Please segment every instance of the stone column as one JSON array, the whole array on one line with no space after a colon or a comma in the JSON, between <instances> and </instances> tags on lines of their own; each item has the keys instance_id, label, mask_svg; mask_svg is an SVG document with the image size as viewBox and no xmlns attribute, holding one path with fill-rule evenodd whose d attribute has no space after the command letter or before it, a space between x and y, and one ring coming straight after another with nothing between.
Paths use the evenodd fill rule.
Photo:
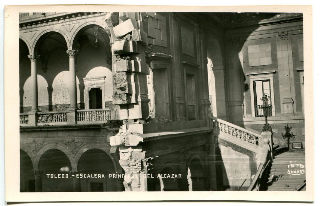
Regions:
<instances>
[{"instance_id":1,"label":"stone column","mask_svg":"<svg viewBox=\"0 0 320 206\"><path fill-rule=\"evenodd\" d=\"M31 70L32 88L32 100L31 111L29 115L29 124L34 126L38 123L37 122L36 114L38 110L38 95L37 76L37 62L36 60L38 56L34 55L28 55L29 58L31 62Z\"/></svg>"},{"instance_id":2,"label":"stone column","mask_svg":"<svg viewBox=\"0 0 320 206\"><path fill-rule=\"evenodd\" d=\"M72 180L73 192L81 192L81 181L80 183L81 179L80 178L72 177ZM77 171L73 171L68 175L75 174L77 173Z\"/></svg>"},{"instance_id":3,"label":"stone column","mask_svg":"<svg viewBox=\"0 0 320 206\"><path fill-rule=\"evenodd\" d=\"M20 113L23 113L24 112L24 108L23 99L24 92L23 88L21 88L19 89L20 101Z\"/></svg>"},{"instance_id":4,"label":"stone column","mask_svg":"<svg viewBox=\"0 0 320 206\"><path fill-rule=\"evenodd\" d=\"M53 89L51 85L47 87L48 95L48 110L51 111L53 110L53 106L52 103L53 105L52 98Z\"/></svg>"},{"instance_id":5,"label":"stone column","mask_svg":"<svg viewBox=\"0 0 320 206\"><path fill-rule=\"evenodd\" d=\"M37 61L36 60L37 56L33 55L28 55L29 58L31 62L31 70L32 88L32 106L31 111L35 113L38 109L38 95L37 78L37 69L36 65Z\"/></svg>"},{"instance_id":6,"label":"stone column","mask_svg":"<svg viewBox=\"0 0 320 206\"><path fill-rule=\"evenodd\" d=\"M67 118L67 121L70 123L76 123L76 118L77 100L77 94L76 79L75 62L75 58L76 50L68 50L66 51L69 57L69 63L70 81L71 87L69 91L70 93L70 106Z\"/></svg>"},{"instance_id":7,"label":"stone column","mask_svg":"<svg viewBox=\"0 0 320 206\"><path fill-rule=\"evenodd\" d=\"M39 171L35 171L35 192L42 192L42 180L41 176L43 174Z\"/></svg>"},{"instance_id":8,"label":"stone column","mask_svg":"<svg viewBox=\"0 0 320 206\"><path fill-rule=\"evenodd\" d=\"M77 96L76 79L75 62L75 58L76 50L67 50L67 53L69 57L69 63L70 81L71 86L70 91L70 108L71 110L75 110L77 107Z\"/></svg>"}]
</instances>

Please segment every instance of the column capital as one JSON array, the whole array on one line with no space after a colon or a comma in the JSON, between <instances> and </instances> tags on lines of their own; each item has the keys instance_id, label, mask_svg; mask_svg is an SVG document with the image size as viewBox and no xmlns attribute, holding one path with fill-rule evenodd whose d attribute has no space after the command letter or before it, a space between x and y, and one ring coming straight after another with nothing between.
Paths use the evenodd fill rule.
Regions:
<instances>
[{"instance_id":1,"label":"column capital","mask_svg":"<svg viewBox=\"0 0 320 206\"><path fill-rule=\"evenodd\" d=\"M70 57L74 57L76 55L77 51L78 50L67 50L66 52L69 56Z\"/></svg>"},{"instance_id":2,"label":"column capital","mask_svg":"<svg viewBox=\"0 0 320 206\"><path fill-rule=\"evenodd\" d=\"M33 61L39 58L41 56L39 55L28 55L28 58Z\"/></svg>"}]
</instances>

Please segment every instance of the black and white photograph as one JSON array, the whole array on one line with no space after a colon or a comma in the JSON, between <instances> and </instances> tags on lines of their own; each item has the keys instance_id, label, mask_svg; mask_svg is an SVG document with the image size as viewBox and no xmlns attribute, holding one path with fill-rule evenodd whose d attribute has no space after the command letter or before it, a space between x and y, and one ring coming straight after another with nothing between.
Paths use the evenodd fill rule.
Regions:
<instances>
[{"instance_id":1,"label":"black and white photograph","mask_svg":"<svg viewBox=\"0 0 320 206\"><path fill-rule=\"evenodd\" d=\"M268 11L260 10L239 12L226 10L212 11L144 11L86 11L74 9L67 12L60 10L40 11L33 12L19 10L18 27L18 49L10 52L19 53L16 74L18 81L14 82L19 91L16 96L19 106L15 108L19 118L17 154L19 167L14 169L19 173L19 194L66 192L113 192L145 192L146 197L151 192L171 193L181 191L291 191L295 194L304 193L312 183L307 178L308 169L306 159L307 144L315 137L306 134L305 108L309 106L305 101L305 70L311 71L313 67L305 65L305 12Z\"/></svg>"}]
</instances>

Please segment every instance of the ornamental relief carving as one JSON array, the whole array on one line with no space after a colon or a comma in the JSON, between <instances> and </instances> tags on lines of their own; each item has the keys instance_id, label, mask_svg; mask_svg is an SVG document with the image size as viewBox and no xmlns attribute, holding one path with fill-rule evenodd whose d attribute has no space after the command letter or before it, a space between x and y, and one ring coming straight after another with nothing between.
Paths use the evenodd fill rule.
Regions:
<instances>
[{"instance_id":1,"label":"ornamental relief carving","mask_svg":"<svg viewBox=\"0 0 320 206\"><path fill-rule=\"evenodd\" d=\"M282 32L278 32L278 37L282 40L288 40L289 35L288 31L280 31Z\"/></svg>"}]
</instances>

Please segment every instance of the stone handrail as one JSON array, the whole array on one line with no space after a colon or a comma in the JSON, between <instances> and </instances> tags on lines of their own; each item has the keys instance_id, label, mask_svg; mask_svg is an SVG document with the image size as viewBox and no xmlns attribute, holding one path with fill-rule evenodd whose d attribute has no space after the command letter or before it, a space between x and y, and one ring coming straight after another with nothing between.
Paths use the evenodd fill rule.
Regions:
<instances>
[{"instance_id":1,"label":"stone handrail","mask_svg":"<svg viewBox=\"0 0 320 206\"><path fill-rule=\"evenodd\" d=\"M105 122L109 120L111 120L111 110L109 109L91 109L87 110L77 110L77 122L82 123L80 122L86 123L90 123Z\"/></svg>"},{"instance_id":2,"label":"stone handrail","mask_svg":"<svg viewBox=\"0 0 320 206\"><path fill-rule=\"evenodd\" d=\"M40 112L38 113L37 114L37 123L40 124L50 124L59 123L63 123L67 122L67 112Z\"/></svg>"},{"instance_id":3,"label":"stone handrail","mask_svg":"<svg viewBox=\"0 0 320 206\"><path fill-rule=\"evenodd\" d=\"M259 190L260 188L260 183L262 182L260 182L262 178L262 176L266 170L266 168L267 168L270 163L271 165L271 160L267 160L267 161L259 165L257 172L254 177L254 178L251 183L247 190L248 191Z\"/></svg>"},{"instance_id":4,"label":"stone handrail","mask_svg":"<svg viewBox=\"0 0 320 206\"><path fill-rule=\"evenodd\" d=\"M262 138L261 135L255 133L233 124L223 120L219 119L217 119L216 122L219 129L219 132L222 133L226 134L231 137L235 140L240 141L246 144L250 144L250 146L258 146L259 144L260 139Z\"/></svg>"}]
</instances>

